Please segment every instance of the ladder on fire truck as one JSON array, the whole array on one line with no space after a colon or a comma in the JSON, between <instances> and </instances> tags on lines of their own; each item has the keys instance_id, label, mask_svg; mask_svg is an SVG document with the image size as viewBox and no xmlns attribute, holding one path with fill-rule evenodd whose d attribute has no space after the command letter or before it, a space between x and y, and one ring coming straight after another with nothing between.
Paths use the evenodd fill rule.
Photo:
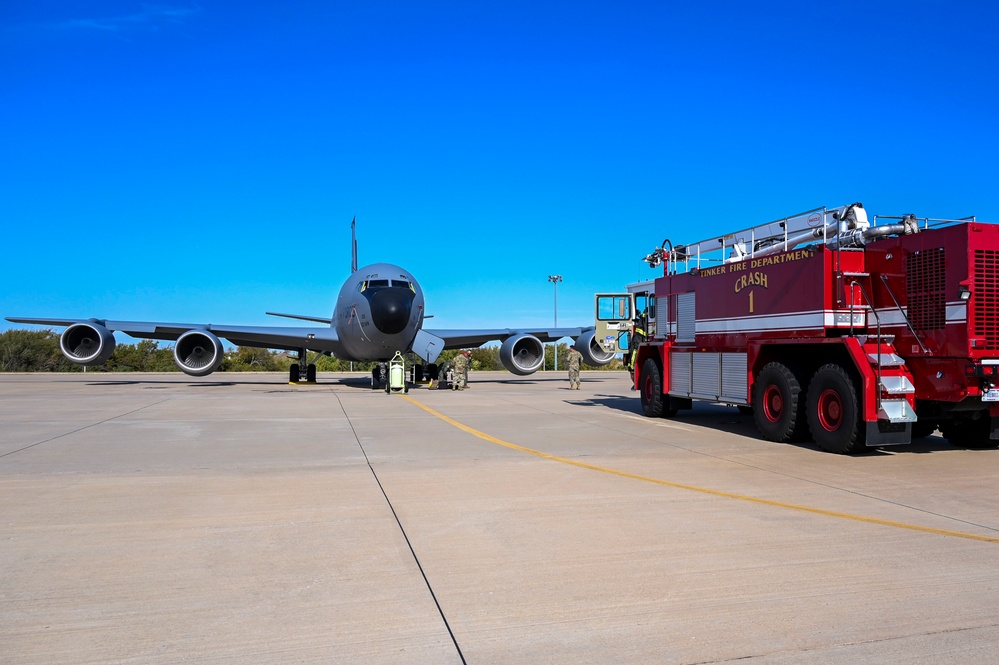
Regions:
<instances>
[{"instance_id":1,"label":"ladder on fire truck","mask_svg":"<svg viewBox=\"0 0 999 665\"><path fill-rule=\"evenodd\" d=\"M872 227L861 203L856 203L835 208L817 208L731 233L714 237L691 244L672 246L669 240L643 259L653 268L667 261L666 274L676 274L680 263L684 263L684 271L725 263L736 262L788 251L802 244L826 244L836 249L861 247L871 240L893 234L918 232L918 220L912 215L902 218L899 224Z\"/></svg>"},{"instance_id":2,"label":"ladder on fire truck","mask_svg":"<svg viewBox=\"0 0 999 665\"><path fill-rule=\"evenodd\" d=\"M674 246L667 240L643 260L654 268L667 261L666 274L676 274L679 263L685 263L684 270L699 269L707 265L734 262L788 251L802 244L826 244L835 249L861 248L868 242L891 235L908 235L934 226L976 221L975 215L956 219L917 218L913 215L881 217L895 222L882 225L872 225L860 202L834 208L820 207L720 236L716 236L691 244Z\"/></svg>"}]
</instances>

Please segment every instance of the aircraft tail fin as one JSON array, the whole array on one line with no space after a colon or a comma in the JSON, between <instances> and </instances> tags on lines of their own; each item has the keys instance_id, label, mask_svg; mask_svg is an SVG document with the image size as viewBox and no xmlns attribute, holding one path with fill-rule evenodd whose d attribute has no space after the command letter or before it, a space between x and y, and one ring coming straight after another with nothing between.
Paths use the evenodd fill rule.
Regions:
<instances>
[{"instance_id":1,"label":"aircraft tail fin","mask_svg":"<svg viewBox=\"0 0 999 665\"><path fill-rule=\"evenodd\" d=\"M351 273L356 272L358 268L357 247L355 228L356 222L356 215L352 221L351 225L352 245L352 254Z\"/></svg>"}]
</instances>

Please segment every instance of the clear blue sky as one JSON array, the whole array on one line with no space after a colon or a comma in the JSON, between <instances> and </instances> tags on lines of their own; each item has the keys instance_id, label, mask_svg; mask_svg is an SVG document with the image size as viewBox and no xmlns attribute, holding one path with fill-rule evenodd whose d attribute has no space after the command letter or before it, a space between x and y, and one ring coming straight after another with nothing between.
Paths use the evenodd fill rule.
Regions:
<instances>
[{"instance_id":1,"label":"clear blue sky","mask_svg":"<svg viewBox=\"0 0 999 665\"><path fill-rule=\"evenodd\" d=\"M349 223L356 214L361 262L394 261L413 271L425 289L432 327L546 325L552 321L553 289L546 276L559 273L559 324L576 325L592 321L592 294L654 275L639 259L664 240L687 243L818 206L862 201L872 215L970 216L999 223L999 3L991 2L440 2L69 2L41 1L0 3L0 211L4 243L0 269L0 315L81 317L281 325L264 310L329 316L339 285L349 272Z\"/></svg>"}]
</instances>

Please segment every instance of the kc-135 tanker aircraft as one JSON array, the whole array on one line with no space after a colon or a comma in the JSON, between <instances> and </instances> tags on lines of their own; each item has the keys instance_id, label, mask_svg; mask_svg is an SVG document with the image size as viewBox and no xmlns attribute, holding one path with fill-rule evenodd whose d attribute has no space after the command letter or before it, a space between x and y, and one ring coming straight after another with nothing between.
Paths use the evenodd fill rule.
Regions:
<instances>
[{"instance_id":1,"label":"kc-135 tanker aircraft","mask_svg":"<svg viewBox=\"0 0 999 665\"><path fill-rule=\"evenodd\" d=\"M234 345L297 351L299 362L290 368L290 382L315 381L315 365L307 362L308 351L351 361L375 361L380 364L372 371L372 388L377 390L385 376L385 363L398 352L415 354L428 364L429 374L433 374L436 359L443 350L479 346L490 341L502 341L500 356L505 368L521 377L537 371L545 361L543 343L570 336L587 365L598 366L609 363L615 356L602 350L594 339L594 328L424 329L425 304L423 291L411 272L393 264L376 263L358 269L356 238L352 221L352 257L351 274L341 287L332 317L324 317L266 312L270 315L324 324L320 326L246 326L242 325L123 321L104 319L6 317L14 323L67 327L60 337L61 352L71 361L82 366L96 366L108 361L115 347L113 332L119 331L136 338L175 341L173 355L178 368L190 376L206 376L219 368L223 358L222 338Z\"/></svg>"}]
</instances>

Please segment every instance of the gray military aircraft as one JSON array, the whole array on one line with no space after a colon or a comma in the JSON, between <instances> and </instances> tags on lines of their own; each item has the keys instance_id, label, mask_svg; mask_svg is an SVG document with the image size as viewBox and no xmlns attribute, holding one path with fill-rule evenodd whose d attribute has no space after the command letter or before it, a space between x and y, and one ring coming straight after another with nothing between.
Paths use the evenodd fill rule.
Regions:
<instances>
[{"instance_id":1,"label":"gray military aircraft","mask_svg":"<svg viewBox=\"0 0 999 665\"><path fill-rule=\"evenodd\" d=\"M386 363L397 352L414 353L428 365L417 373L437 374L435 362L444 349L476 347L490 341L501 341L500 360L515 375L526 376L538 370L544 362L544 343L570 336L588 366L607 365L615 355L606 353L594 340L594 328L524 328L449 330L424 328L425 304L423 291L413 274L398 266L381 262L357 268L357 245L352 222L352 272L340 290L332 317L324 317L266 312L270 315L318 323L322 326L275 327L214 324L129 321L101 319L6 317L9 322L64 327L60 340L61 352L71 361L82 366L96 366L108 361L115 347L114 331L120 331L132 337L174 342L173 355L178 368L190 376L205 376L220 368L224 352L221 338L235 345L297 351L299 361L290 368L290 382L315 381L316 366L308 361L308 351L350 361L374 361L379 363L372 371L371 388L378 389L385 378Z\"/></svg>"}]
</instances>

